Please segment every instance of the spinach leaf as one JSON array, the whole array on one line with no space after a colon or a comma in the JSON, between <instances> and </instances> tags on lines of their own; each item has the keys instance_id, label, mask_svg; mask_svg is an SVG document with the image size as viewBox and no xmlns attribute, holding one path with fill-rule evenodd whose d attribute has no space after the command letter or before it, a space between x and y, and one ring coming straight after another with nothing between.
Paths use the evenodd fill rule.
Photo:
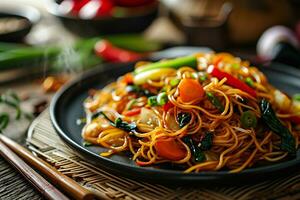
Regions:
<instances>
[{"instance_id":1,"label":"spinach leaf","mask_svg":"<svg viewBox=\"0 0 300 200\"><path fill-rule=\"evenodd\" d=\"M183 138L183 140L189 147L192 153L194 161L197 162L202 162L206 160L206 158L204 152L210 149L211 149L213 140L213 133L209 132L206 132L202 138L201 138L199 143L197 145L196 141L193 140L191 136L187 136Z\"/></svg>"},{"instance_id":2,"label":"spinach leaf","mask_svg":"<svg viewBox=\"0 0 300 200\"><path fill-rule=\"evenodd\" d=\"M187 124L189 123L191 119L191 115L190 113L186 113L182 112L183 113L179 113L177 116L177 119L179 123L180 128L182 128Z\"/></svg>"},{"instance_id":3,"label":"spinach leaf","mask_svg":"<svg viewBox=\"0 0 300 200\"><path fill-rule=\"evenodd\" d=\"M269 102L265 99L262 99L260 103L260 107L262 114L262 118L265 124L276 134L281 137L281 150L286 151L291 154L295 154L296 152L296 143L295 139L290 132L288 128L283 125L277 117Z\"/></svg>"},{"instance_id":4,"label":"spinach leaf","mask_svg":"<svg viewBox=\"0 0 300 200\"><path fill-rule=\"evenodd\" d=\"M210 132L206 132L203 137L200 141L199 145L197 146L199 146L201 150L206 151L208 150L212 147L213 143L213 133Z\"/></svg>"},{"instance_id":5,"label":"spinach leaf","mask_svg":"<svg viewBox=\"0 0 300 200\"><path fill-rule=\"evenodd\" d=\"M183 140L189 147L192 153L194 161L197 162L202 162L206 160L205 155L203 151L197 146L190 136L186 136L188 137L184 137Z\"/></svg>"}]
</instances>

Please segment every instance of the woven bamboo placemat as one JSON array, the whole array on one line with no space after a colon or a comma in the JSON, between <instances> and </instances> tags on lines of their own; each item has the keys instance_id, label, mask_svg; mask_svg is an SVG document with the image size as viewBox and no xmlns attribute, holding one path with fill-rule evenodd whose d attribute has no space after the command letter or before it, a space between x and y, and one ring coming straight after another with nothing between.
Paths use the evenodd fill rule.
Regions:
<instances>
[{"instance_id":1,"label":"woven bamboo placemat","mask_svg":"<svg viewBox=\"0 0 300 200\"><path fill-rule=\"evenodd\" d=\"M164 186L140 182L112 175L102 169L98 168L76 156L72 150L65 145L56 133L50 121L49 111L47 110L35 120L29 131L27 140L29 148L35 153L43 158L52 165L56 166L58 170L74 179L81 185L90 189L101 197L106 195L107 199L142 200L160 199L169 200L181 199L185 200L204 199L216 200L247 199L300 199L300 170L298 174L270 181L266 181L250 185L244 185L232 187L191 187L187 187L169 188Z\"/></svg>"}]
</instances>

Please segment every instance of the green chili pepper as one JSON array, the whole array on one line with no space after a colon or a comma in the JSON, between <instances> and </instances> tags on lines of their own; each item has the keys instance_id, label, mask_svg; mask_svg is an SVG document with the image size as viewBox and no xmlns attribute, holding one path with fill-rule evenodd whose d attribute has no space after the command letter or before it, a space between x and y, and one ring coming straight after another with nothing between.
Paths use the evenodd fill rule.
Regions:
<instances>
[{"instance_id":1,"label":"green chili pepper","mask_svg":"<svg viewBox=\"0 0 300 200\"><path fill-rule=\"evenodd\" d=\"M207 92L206 94L207 96L209 101L221 112L225 111L224 110L224 107L220 100L213 94L211 92Z\"/></svg>"},{"instance_id":2,"label":"green chili pepper","mask_svg":"<svg viewBox=\"0 0 300 200\"><path fill-rule=\"evenodd\" d=\"M159 93L157 97L157 101L158 105L162 106L168 102L168 97L166 93L167 92L163 92Z\"/></svg>"},{"instance_id":3,"label":"green chili pepper","mask_svg":"<svg viewBox=\"0 0 300 200\"><path fill-rule=\"evenodd\" d=\"M165 60L149 64L142 67L137 68L134 72L137 74L147 71L155 69L168 68L172 68L177 69L183 66L188 66L194 68L198 67L197 66L197 60L196 56L184 56L186 57L181 57L173 59L167 60Z\"/></svg>"},{"instance_id":4,"label":"green chili pepper","mask_svg":"<svg viewBox=\"0 0 300 200\"><path fill-rule=\"evenodd\" d=\"M243 128L255 128L257 125L257 119L255 114L251 111L247 111L243 113L242 112L241 120L241 124Z\"/></svg>"}]
</instances>

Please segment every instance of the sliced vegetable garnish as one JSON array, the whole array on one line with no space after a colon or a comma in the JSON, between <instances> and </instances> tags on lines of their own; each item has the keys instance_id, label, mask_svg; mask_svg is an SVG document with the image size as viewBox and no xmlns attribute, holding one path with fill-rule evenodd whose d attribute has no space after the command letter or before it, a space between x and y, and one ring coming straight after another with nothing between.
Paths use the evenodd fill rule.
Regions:
<instances>
[{"instance_id":1,"label":"sliced vegetable garnish","mask_svg":"<svg viewBox=\"0 0 300 200\"><path fill-rule=\"evenodd\" d=\"M173 87L178 85L180 81L180 79L174 78L176 79L172 79L170 82L170 85Z\"/></svg>"},{"instance_id":2,"label":"sliced vegetable garnish","mask_svg":"<svg viewBox=\"0 0 300 200\"><path fill-rule=\"evenodd\" d=\"M227 84L233 87L241 90L249 94L254 97L258 96L257 95L255 90L250 87L245 83L241 81L235 77L225 72L220 71L216 66L211 65L207 70L208 73L212 75L212 76L217 78L220 80L224 78L226 78L227 79L226 84Z\"/></svg>"},{"instance_id":3,"label":"sliced vegetable garnish","mask_svg":"<svg viewBox=\"0 0 300 200\"><path fill-rule=\"evenodd\" d=\"M87 141L84 141L83 144L84 147L92 146L93 144Z\"/></svg>"},{"instance_id":4,"label":"sliced vegetable garnish","mask_svg":"<svg viewBox=\"0 0 300 200\"><path fill-rule=\"evenodd\" d=\"M200 83L196 80L192 79L187 79L187 78L181 80L178 86L179 94L180 99L184 102L190 102L194 101L199 100L203 97L204 93L204 90Z\"/></svg>"},{"instance_id":5,"label":"sliced vegetable garnish","mask_svg":"<svg viewBox=\"0 0 300 200\"><path fill-rule=\"evenodd\" d=\"M254 81L249 77L248 76L245 80L245 83L251 87L255 86L254 85Z\"/></svg>"},{"instance_id":6,"label":"sliced vegetable garnish","mask_svg":"<svg viewBox=\"0 0 300 200\"><path fill-rule=\"evenodd\" d=\"M224 107L220 100L212 93L210 92L208 92L206 93L207 97L212 104L221 112L225 111L224 110Z\"/></svg>"},{"instance_id":7,"label":"sliced vegetable garnish","mask_svg":"<svg viewBox=\"0 0 300 200\"><path fill-rule=\"evenodd\" d=\"M156 68L158 69L153 69L145 71L139 73L134 76L134 84L136 85L140 85L146 83L148 79L153 80L159 80L161 77L166 76L171 74L176 73L176 70L172 68Z\"/></svg>"},{"instance_id":8,"label":"sliced vegetable garnish","mask_svg":"<svg viewBox=\"0 0 300 200\"><path fill-rule=\"evenodd\" d=\"M213 133L209 132L207 132L201 137L200 142L198 145L199 148L204 151L210 150L211 146L212 148L213 142L213 135L214 137Z\"/></svg>"},{"instance_id":9,"label":"sliced vegetable garnish","mask_svg":"<svg viewBox=\"0 0 300 200\"><path fill-rule=\"evenodd\" d=\"M172 102L168 101L164 106L163 104L163 109L164 111L168 111L170 109L174 107L174 103L173 105Z\"/></svg>"},{"instance_id":10,"label":"sliced vegetable garnish","mask_svg":"<svg viewBox=\"0 0 300 200\"><path fill-rule=\"evenodd\" d=\"M257 125L257 118L254 112L250 111L246 111L242 113L241 118L241 124L243 128L255 128Z\"/></svg>"},{"instance_id":11,"label":"sliced vegetable garnish","mask_svg":"<svg viewBox=\"0 0 300 200\"><path fill-rule=\"evenodd\" d=\"M163 92L159 93L157 97L157 101L158 105L162 106L168 102L168 97L166 93L167 92Z\"/></svg>"},{"instance_id":12,"label":"sliced vegetable garnish","mask_svg":"<svg viewBox=\"0 0 300 200\"><path fill-rule=\"evenodd\" d=\"M141 108L134 108L134 109L123 112L123 115L126 116L130 117L133 116L137 115L141 113Z\"/></svg>"},{"instance_id":13,"label":"sliced vegetable garnish","mask_svg":"<svg viewBox=\"0 0 300 200\"><path fill-rule=\"evenodd\" d=\"M189 123L191 119L191 115L190 113L186 113L182 112L183 113L179 113L177 116L177 120L179 123L180 128L182 128Z\"/></svg>"},{"instance_id":14,"label":"sliced vegetable garnish","mask_svg":"<svg viewBox=\"0 0 300 200\"><path fill-rule=\"evenodd\" d=\"M105 119L109 121L111 125L117 128L119 128L123 130L128 131L128 132L136 130L137 127L135 123L130 123L123 121L120 117L115 120L115 122L110 119L103 111L99 111L101 112L98 112L100 116L101 114Z\"/></svg>"},{"instance_id":15,"label":"sliced vegetable garnish","mask_svg":"<svg viewBox=\"0 0 300 200\"><path fill-rule=\"evenodd\" d=\"M151 70L155 69L170 68L177 69L184 66L188 66L194 68L198 67L197 66L197 60L196 56L188 56L184 57L181 57L169 60L166 60L149 64L142 67L137 68L134 72L137 74Z\"/></svg>"},{"instance_id":16,"label":"sliced vegetable garnish","mask_svg":"<svg viewBox=\"0 0 300 200\"><path fill-rule=\"evenodd\" d=\"M262 118L265 123L271 130L279 136L281 137L281 150L286 151L291 154L295 154L296 150L296 143L295 139L287 127L284 126L277 117L271 105L266 99L262 99L260 103L260 107L262 114Z\"/></svg>"},{"instance_id":17,"label":"sliced vegetable garnish","mask_svg":"<svg viewBox=\"0 0 300 200\"><path fill-rule=\"evenodd\" d=\"M203 82L204 81L206 81L208 77L207 78L207 74L203 74L203 75L199 77L199 80Z\"/></svg>"},{"instance_id":18,"label":"sliced vegetable garnish","mask_svg":"<svg viewBox=\"0 0 300 200\"><path fill-rule=\"evenodd\" d=\"M129 85L126 87L126 91L129 93L135 93L140 96L147 96L145 97L153 96L153 95L149 90L145 89L144 89L136 85Z\"/></svg>"},{"instance_id":19,"label":"sliced vegetable garnish","mask_svg":"<svg viewBox=\"0 0 300 200\"><path fill-rule=\"evenodd\" d=\"M183 140L189 147L191 151L193 156L193 160L196 162L202 162L206 160L204 152L198 147L192 139L191 137L187 136L188 137L184 137Z\"/></svg>"},{"instance_id":20,"label":"sliced vegetable garnish","mask_svg":"<svg viewBox=\"0 0 300 200\"><path fill-rule=\"evenodd\" d=\"M95 44L95 53L100 57L107 61L114 62L128 62L135 61L143 57L143 55L138 53L119 48L110 43L109 41L105 40L101 40Z\"/></svg>"},{"instance_id":21,"label":"sliced vegetable garnish","mask_svg":"<svg viewBox=\"0 0 300 200\"><path fill-rule=\"evenodd\" d=\"M166 159L170 160L175 161L183 159L186 155L186 151L183 145L178 142L173 138L169 137L170 138L159 138L155 144L156 145L154 145L158 155Z\"/></svg>"},{"instance_id":22,"label":"sliced vegetable garnish","mask_svg":"<svg viewBox=\"0 0 300 200\"><path fill-rule=\"evenodd\" d=\"M157 96L152 96L148 98L148 105L153 106L157 106L158 104L157 100Z\"/></svg>"}]
</instances>

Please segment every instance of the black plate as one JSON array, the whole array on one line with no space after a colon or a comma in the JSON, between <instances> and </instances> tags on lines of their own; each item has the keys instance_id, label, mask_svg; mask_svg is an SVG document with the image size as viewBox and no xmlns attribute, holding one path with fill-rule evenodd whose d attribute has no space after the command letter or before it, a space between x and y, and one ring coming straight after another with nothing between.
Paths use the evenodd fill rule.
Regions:
<instances>
[{"instance_id":1,"label":"black plate","mask_svg":"<svg viewBox=\"0 0 300 200\"><path fill-rule=\"evenodd\" d=\"M65 87L56 95L51 103L50 109L52 122L60 137L81 156L88 161L103 168L112 173L135 179L155 182L159 183L184 184L196 182L199 184L203 183L206 184L210 183L225 184L239 184L274 177L281 174L291 173L296 170L300 163L300 154L299 149L296 158L287 161L266 166L247 169L239 173L232 174L227 171L208 172L184 174L180 171L157 169L150 167L137 167L134 162L125 156L115 155L110 158L102 157L98 154L106 149L99 147L83 147L82 143L81 132L82 126L76 125L76 120L84 116L84 111L82 105L84 99L88 96L87 91L91 88L101 88L121 75L133 69L133 63L127 64L107 64L99 68L93 70L85 74ZM270 68L263 68L262 71L268 76L271 83L289 94L293 94L300 91L300 70L284 67L280 65L275 65ZM289 73L283 72L288 71Z\"/></svg>"}]
</instances>

